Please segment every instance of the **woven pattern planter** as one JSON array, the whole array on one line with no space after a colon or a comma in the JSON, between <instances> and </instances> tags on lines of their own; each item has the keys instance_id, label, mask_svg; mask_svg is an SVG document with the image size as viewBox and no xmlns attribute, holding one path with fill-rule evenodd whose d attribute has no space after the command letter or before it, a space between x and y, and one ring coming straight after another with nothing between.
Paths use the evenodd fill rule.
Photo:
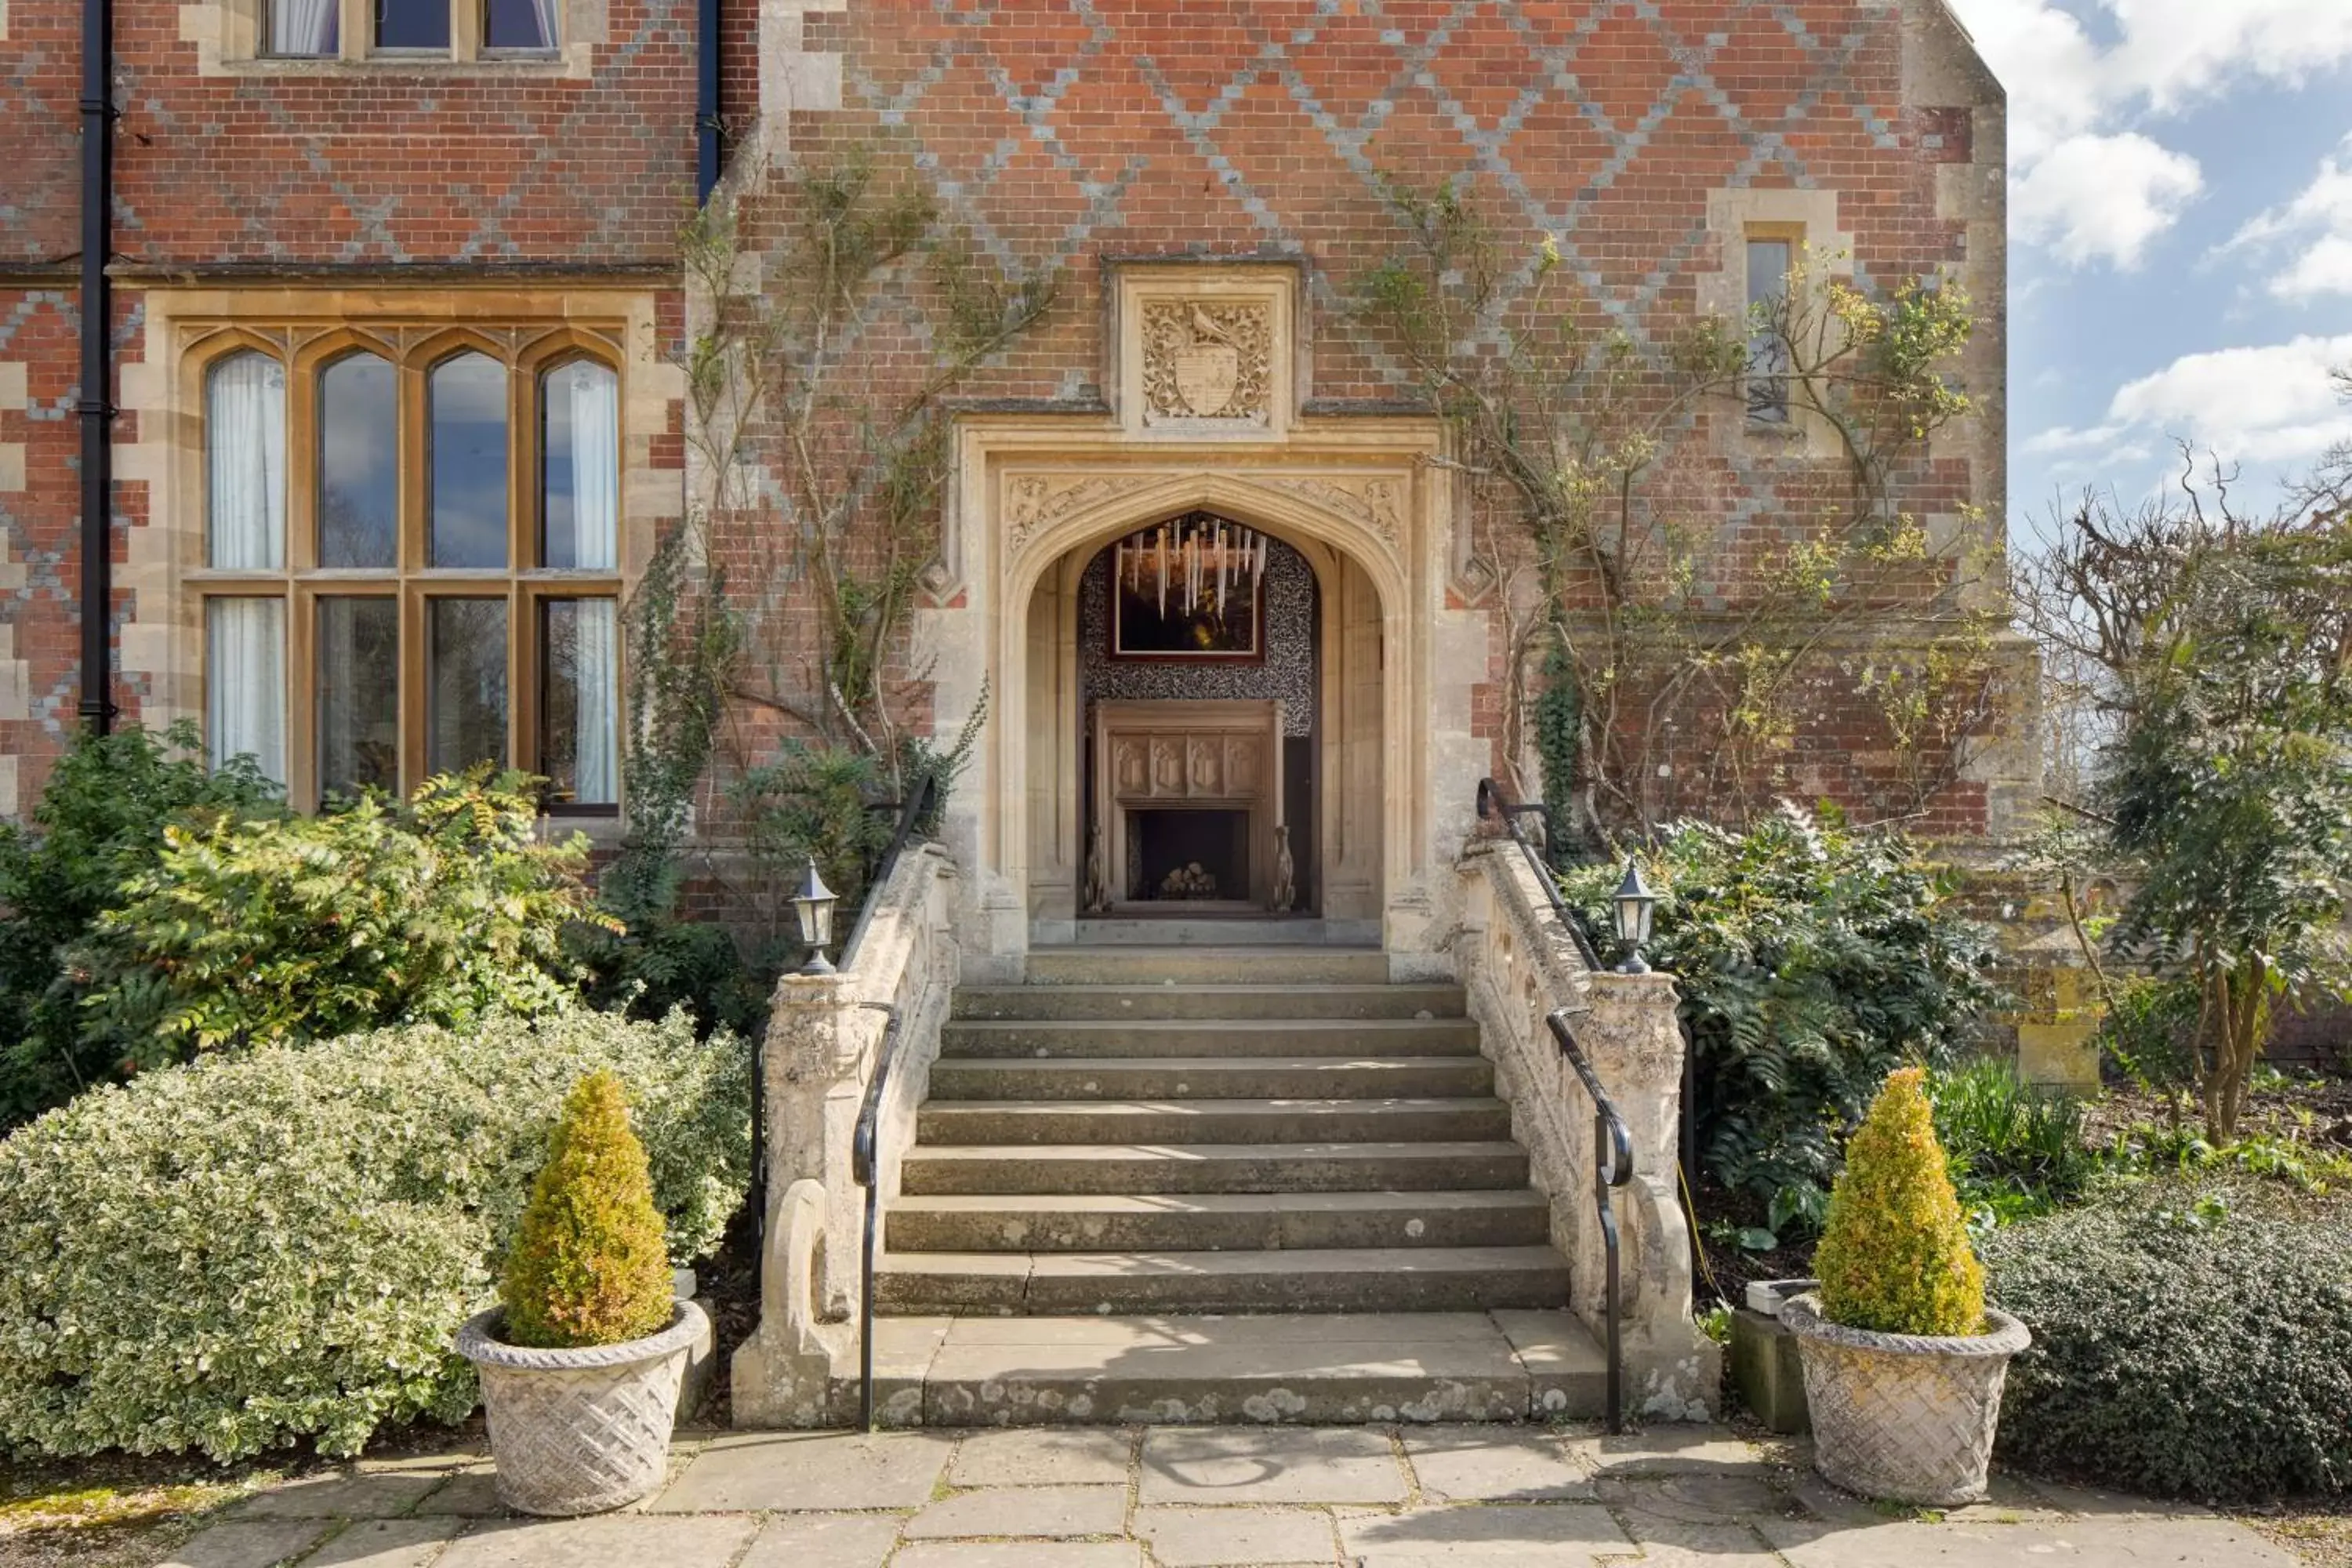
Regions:
<instances>
[{"instance_id":1,"label":"woven pattern planter","mask_svg":"<svg viewBox=\"0 0 2352 1568\"><path fill-rule=\"evenodd\" d=\"M1822 1318L1817 1294L1791 1298L1781 1306L1780 1321L1798 1340L1814 1438L1816 1468L1834 1484L1864 1496L1923 1506L1954 1506L1983 1498L2008 1361L2031 1342L2025 1325L2003 1312L1987 1310L1989 1331L1981 1336L1932 1337L1879 1333L1833 1324Z\"/></svg>"},{"instance_id":2,"label":"woven pattern planter","mask_svg":"<svg viewBox=\"0 0 2352 1568\"><path fill-rule=\"evenodd\" d=\"M615 1345L573 1349L525 1348L503 1343L495 1337L503 1313L496 1309L470 1319L457 1332L457 1350L478 1366L483 1391L499 1495L511 1508L536 1515L568 1516L607 1510L641 1499L663 1482L681 1381L690 1349L706 1329L706 1315L693 1301L679 1301L671 1324L656 1335Z\"/></svg>"}]
</instances>

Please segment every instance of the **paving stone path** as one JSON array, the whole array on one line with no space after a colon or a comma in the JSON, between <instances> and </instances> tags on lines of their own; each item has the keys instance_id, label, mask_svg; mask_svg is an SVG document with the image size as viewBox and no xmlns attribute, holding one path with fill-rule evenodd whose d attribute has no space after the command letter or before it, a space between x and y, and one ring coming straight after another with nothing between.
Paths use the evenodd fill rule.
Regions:
<instances>
[{"instance_id":1,"label":"paving stone path","mask_svg":"<svg viewBox=\"0 0 2352 1568\"><path fill-rule=\"evenodd\" d=\"M509 1518L497 1502L488 1460L477 1451L368 1462L258 1494L180 1548L169 1568L1479 1568L1541 1564L1574 1568L2297 1568L2296 1558L2226 1520L2194 1510L2001 1478L1990 1501L1926 1521L1861 1503L1818 1481L1800 1445L1754 1445L1717 1427L1666 1427L1619 1439L1575 1429L1444 1426L911 1431L878 1435L731 1433L681 1438L667 1488L637 1509L561 1522Z\"/></svg>"}]
</instances>

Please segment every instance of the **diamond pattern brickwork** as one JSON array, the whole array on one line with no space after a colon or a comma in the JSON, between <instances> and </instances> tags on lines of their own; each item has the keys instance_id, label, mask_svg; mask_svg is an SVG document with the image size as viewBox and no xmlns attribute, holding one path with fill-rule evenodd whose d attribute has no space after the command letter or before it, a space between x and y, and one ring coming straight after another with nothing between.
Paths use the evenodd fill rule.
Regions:
<instances>
[{"instance_id":1,"label":"diamond pattern brickwork","mask_svg":"<svg viewBox=\"0 0 2352 1568\"><path fill-rule=\"evenodd\" d=\"M1731 223L1710 194L1765 189L1830 194L1836 230L1817 241L1851 244L1853 274L1865 287L1955 275L1987 298L1999 294L1999 258L1974 278L1968 218L1947 201L1956 129L1993 103L1936 0L909 0L853 8L823 34L841 88L822 112L794 105L773 131L794 155L821 163L841 149L876 143L907 150L951 219L1000 265L1066 269L1066 304L971 390L980 395L1090 405L1105 395L1103 258L1182 256L1298 258L1311 347L1311 396L1325 409L1381 404L1412 390L1394 353L1348 320L1353 281L1402 242L1381 195L1383 180L1470 182L1514 268L1482 334L1488 347L1532 294L1540 238L1549 236L1562 258L1552 308L1566 294L1583 326L1622 335L1653 358L1718 293ZM1733 415L1694 413L1652 474L1651 502L1698 542L1701 587L1727 606L1843 490L1836 465L1785 442L1741 438ZM1800 737L1777 787L1807 797L1868 798L1857 773L1892 754L1850 690L1822 693L1822 721ZM1998 437L1937 451L1904 479L1904 507L1922 518L1957 517L1997 476ZM1475 723L1500 737L1506 656L1494 648L1495 685L1474 695ZM1937 830L1977 830L1983 792L1960 785ZM1979 81L1979 99L1961 104L1906 97L1920 82ZM879 366L911 359L881 322L869 358ZM1996 339L1969 370L1972 384L1998 386ZM1487 529L1455 559L1513 531Z\"/></svg>"},{"instance_id":2,"label":"diamond pattern brickwork","mask_svg":"<svg viewBox=\"0 0 2352 1568\"><path fill-rule=\"evenodd\" d=\"M763 112L769 142L813 155L852 142L903 147L942 206L989 258L1064 263L1067 301L973 391L1084 405L1102 395L1101 257L1118 255L1276 256L1302 261L1315 399L1390 400L1406 384L1395 358L1343 321L1349 282L1396 243L1378 194L1381 179L1472 179L1522 261L1504 307L1525 298L1538 233L1553 235L1590 322L1657 352L1722 267L1707 193L1763 186L1833 192L1864 283L1980 267L1979 296L1996 291L1999 254L1969 254L1969 220L1948 199L1964 175L1999 189L1998 106L1936 0L724 0L725 115L744 147ZM565 0L595 34L586 73L336 67L218 73L222 19L245 0L118 0L120 342L133 359L142 341L139 279L203 269L264 283L292 272L439 288L502 270L674 279L677 197L692 182L695 10L689 0ZM78 6L70 0L10 0L0 110L13 135L0 199L0 361L36 353L27 407L0 410L0 446L24 447L23 489L0 490L0 608L25 695L0 716L0 748L21 760L20 802L32 800L77 700L71 284L78 195ZM1707 540L1710 570L1748 571L1814 502L1812 467L1692 426L1660 493ZM1948 517L1998 488L1998 435L1923 468L1905 498L1920 517ZM861 344L879 389L924 353L892 317ZM147 515L146 472L128 463L116 488L120 517ZM1831 723L1816 761L1833 771L1866 740ZM1500 731L1500 700L1487 689L1475 702L1486 733ZM681 310L666 290L660 332L674 347ZM1832 779L1799 770L1793 791L1834 794ZM1981 351L1979 384L1999 375L1999 341ZM761 538L719 544L755 563ZM141 438L137 417L116 431L126 450Z\"/></svg>"},{"instance_id":3,"label":"diamond pattern brickwork","mask_svg":"<svg viewBox=\"0 0 2352 1568\"><path fill-rule=\"evenodd\" d=\"M1618 326L1650 343L1664 316L1686 313L1688 274L1706 258L1706 191L1754 184L1838 189L1851 197L1863 276L1900 279L1964 260L1957 226L1937 219L1933 168L1944 107L1903 103L1902 7L1884 0L1456 0L1451 4L1300 0L1288 4L1118 5L1104 0L941 0L857 8L849 15L844 112L795 126L799 146L879 132L910 135L946 203L996 255L1076 260L1103 250L1276 251L1317 259L1317 303L1335 309L1346 273L1381 249L1379 179L1475 178L1507 217L1556 237L1570 271ZM1335 374L1321 395L1365 391Z\"/></svg>"}]
</instances>

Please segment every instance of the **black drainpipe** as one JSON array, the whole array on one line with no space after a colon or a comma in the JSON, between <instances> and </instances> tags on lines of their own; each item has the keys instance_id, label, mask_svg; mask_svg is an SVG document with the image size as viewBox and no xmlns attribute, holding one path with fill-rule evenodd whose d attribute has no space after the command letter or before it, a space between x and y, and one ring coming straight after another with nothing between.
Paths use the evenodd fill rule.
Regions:
<instances>
[{"instance_id":1,"label":"black drainpipe","mask_svg":"<svg viewBox=\"0 0 2352 1568\"><path fill-rule=\"evenodd\" d=\"M707 204L720 175L720 86L721 35L720 0L698 0L698 41L697 126L698 148L698 205ZM87 0L90 4L100 4L102 0Z\"/></svg>"},{"instance_id":2,"label":"black drainpipe","mask_svg":"<svg viewBox=\"0 0 2352 1568\"><path fill-rule=\"evenodd\" d=\"M79 611L82 645L80 717L95 734L108 734L114 716L110 676L110 439L115 408L111 402L110 292L106 268L110 255L110 174L113 120L111 95L111 0L83 0L83 83L79 103L83 130L83 170L79 315L82 350L78 406L81 437L81 584Z\"/></svg>"}]
</instances>

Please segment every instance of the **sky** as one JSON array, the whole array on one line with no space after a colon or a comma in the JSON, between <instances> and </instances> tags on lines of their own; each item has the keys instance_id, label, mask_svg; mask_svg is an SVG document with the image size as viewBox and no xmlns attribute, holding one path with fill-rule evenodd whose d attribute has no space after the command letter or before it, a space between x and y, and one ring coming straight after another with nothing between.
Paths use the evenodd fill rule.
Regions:
<instances>
[{"instance_id":1,"label":"sky","mask_svg":"<svg viewBox=\"0 0 2352 1568\"><path fill-rule=\"evenodd\" d=\"M2352 0L1947 0L2009 91L2011 229L2010 515L2013 537L2041 531L2058 506L2094 486L2131 503L2156 492L2179 471L2178 442L2213 451L2241 470L2243 497L2259 503L2333 443L2352 437L2352 408L2338 400L2329 368L2352 365Z\"/></svg>"}]
</instances>

